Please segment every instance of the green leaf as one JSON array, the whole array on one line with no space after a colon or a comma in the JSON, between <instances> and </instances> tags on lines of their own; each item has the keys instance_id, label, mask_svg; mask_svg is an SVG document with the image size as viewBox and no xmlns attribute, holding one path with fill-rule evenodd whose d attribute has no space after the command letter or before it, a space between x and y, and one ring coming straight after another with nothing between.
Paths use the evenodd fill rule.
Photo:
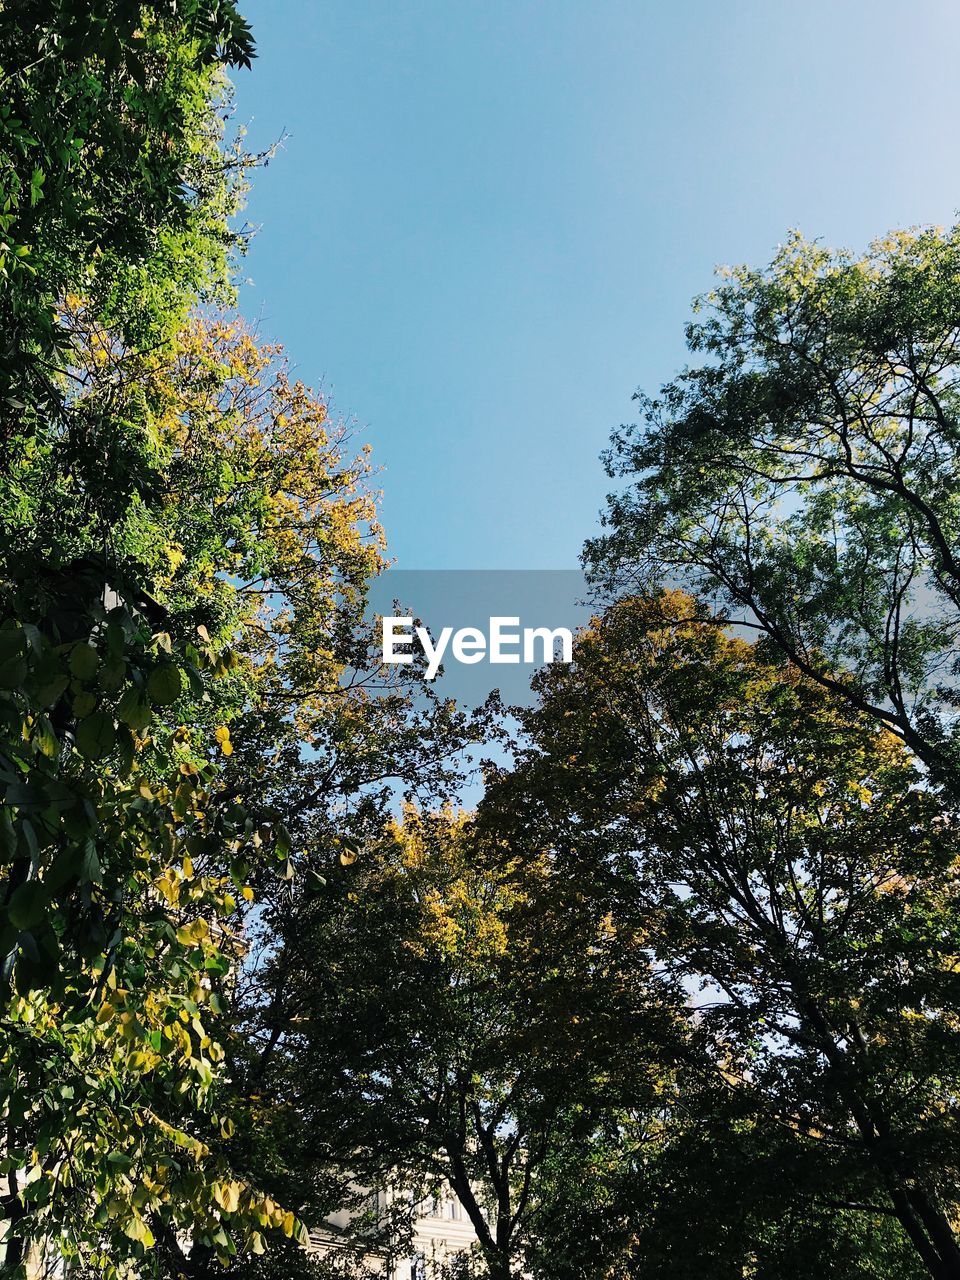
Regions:
<instances>
[{"instance_id":1,"label":"green leaf","mask_svg":"<svg viewBox=\"0 0 960 1280\"><path fill-rule=\"evenodd\" d=\"M131 687L126 690L118 703L116 713L118 718L132 729L139 732L145 729L149 724L152 717L152 711L149 704L137 689Z\"/></svg>"},{"instance_id":2,"label":"green leaf","mask_svg":"<svg viewBox=\"0 0 960 1280\"><path fill-rule=\"evenodd\" d=\"M39 719L36 725L34 740L41 753L47 758L52 759L58 755L60 745L49 719L44 716Z\"/></svg>"},{"instance_id":3,"label":"green leaf","mask_svg":"<svg viewBox=\"0 0 960 1280\"><path fill-rule=\"evenodd\" d=\"M5 624L0 629L0 662L6 662L12 658L22 656L24 649L24 638L22 629L14 624Z\"/></svg>"},{"instance_id":4,"label":"green leaf","mask_svg":"<svg viewBox=\"0 0 960 1280\"><path fill-rule=\"evenodd\" d=\"M37 697L41 706L53 706L65 691L69 683L69 676L61 675L53 678L37 690Z\"/></svg>"},{"instance_id":5,"label":"green leaf","mask_svg":"<svg viewBox=\"0 0 960 1280\"><path fill-rule=\"evenodd\" d=\"M92 693L88 691L83 691L75 695L73 702L73 711L75 716L78 720L82 719L88 715L96 708L97 702L96 696Z\"/></svg>"},{"instance_id":6,"label":"green leaf","mask_svg":"<svg viewBox=\"0 0 960 1280\"><path fill-rule=\"evenodd\" d=\"M305 880L305 886L308 893L313 894L317 894L322 893L326 886L327 882L323 876L311 868L307 873Z\"/></svg>"},{"instance_id":7,"label":"green leaf","mask_svg":"<svg viewBox=\"0 0 960 1280\"><path fill-rule=\"evenodd\" d=\"M116 660L122 658L125 644L125 634L123 626L117 622L113 622L106 629L106 644L109 657Z\"/></svg>"},{"instance_id":8,"label":"green leaf","mask_svg":"<svg viewBox=\"0 0 960 1280\"><path fill-rule=\"evenodd\" d=\"M6 807L0 810L0 854L6 860L12 859L17 847L17 839L10 812Z\"/></svg>"},{"instance_id":9,"label":"green leaf","mask_svg":"<svg viewBox=\"0 0 960 1280\"><path fill-rule=\"evenodd\" d=\"M87 643L83 642L74 647L70 655L69 666L71 674L78 680L85 681L92 679L96 675L99 665L99 657L96 649Z\"/></svg>"},{"instance_id":10,"label":"green leaf","mask_svg":"<svg viewBox=\"0 0 960 1280\"><path fill-rule=\"evenodd\" d=\"M119 773L121 777L127 778L132 770L136 754L136 745L132 733L126 725L120 724L117 728L117 736L119 751Z\"/></svg>"},{"instance_id":11,"label":"green leaf","mask_svg":"<svg viewBox=\"0 0 960 1280\"><path fill-rule=\"evenodd\" d=\"M95 712L80 722L76 732L76 746L81 755L90 760L100 760L109 755L116 743L116 730L112 717L104 712Z\"/></svg>"},{"instance_id":12,"label":"green leaf","mask_svg":"<svg viewBox=\"0 0 960 1280\"><path fill-rule=\"evenodd\" d=\"M99 883L101 879L101 866L93 840L88 839L85 843L80 867L81 879L85 882Z\"/></svg>"},{"instance_id":13,"label":"green leaf","mask_svg":"<svg viewBox=\"0 0 960 1280\"><path fill-rule=\"evenodd\" d=\"M172 664L163 664L153 671L148 682L148 691L151 698L157 705L164 706L170 705L178 699L182 690L182 676L179 668Z\"/></svg>"},{"instance_id":14,"label":"green leaf","mask_svg":"<svg viewBox=\"0 0 960 1280\"><path fill-rule=\"evenodd\" d=\"M9 920L20 930L31 930L43 921L49 906L49 895L46 885L38 880L31 880L18 887L11 897L8 909Z\"/></svg>"},{"instance_id":15,"label":"green leaf","mask_svg":"<svg viewBox=\"0 0 960 1280\"><path fill-rule=\"evenodd\" d=\"M124 1232L131 1239L142 1244L147 1248L153 1247L154 1237L148 1226L139 1218L133 1218L124 1225Z\"/></svg>"},{"instance_id":16,"label":"green leaf","mask_svg":"<svg viewBox=\"0 0 960 1280\"><path fill-rule=\"evenodd\" d=\"M70 845L56 856L46 875L45 882L53 892L57 892L70 882L78 878L82 864L83 854L80 848L76 845Z\"/></svg>"},{"instance_id":17,"label":"green leaf","mask_svg":"<svg viewBox=\"0 0 960 1280\"><path fill-rule=\"evenodd\" d=\"M112 659L101 670L99 678L99 684L106 692L113 692L120 687L126 674L126 665L122 660Z\"/></svg>"}]
</instances>

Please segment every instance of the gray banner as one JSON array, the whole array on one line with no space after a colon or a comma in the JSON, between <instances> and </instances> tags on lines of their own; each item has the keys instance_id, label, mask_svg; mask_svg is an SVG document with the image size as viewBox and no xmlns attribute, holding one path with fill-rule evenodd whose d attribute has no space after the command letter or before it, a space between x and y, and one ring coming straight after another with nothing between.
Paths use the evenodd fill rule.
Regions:
<instances>
[{"instance_id":1,"label":"gray banner","mask_svg":"<svg viewBox=\"0 0 960 1280\"><path fill-rule=\"evenodd\" d=\"M415 648L423 651L436 674L432 682L436 692L471 707L479 705L493 689L499 689L505 703L530 704L530 677L544 663L546 650L552 650L553 660L561 661L568 650L563 632L573 635L597 612L588 605L589 588L581 570L420 570L390 569L370 583L368 610L369 619L396 619L386 627L395 641L388 637L387 651L397 658ZM380 622L376 622L378 643L384 634ZM415 635L419 626L427 634Z\"/></svg>"}]
</instances>

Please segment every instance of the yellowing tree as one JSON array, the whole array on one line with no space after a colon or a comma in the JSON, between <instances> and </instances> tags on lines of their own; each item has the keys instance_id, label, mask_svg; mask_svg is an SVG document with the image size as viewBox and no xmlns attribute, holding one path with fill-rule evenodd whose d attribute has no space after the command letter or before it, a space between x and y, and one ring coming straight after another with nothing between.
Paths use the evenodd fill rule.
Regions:
<instances>
[{"instance_id":1,"label":"yellowing tree","mask_svg":"<svg viewBox=\"0 0 960 1280\"><path fill-rule=\"evenodd\" d=\"M157 1246L183 1263L262 1247L263 1229L298 1230L292 1217L231 1174L222 1089L231 991L243 953L241 908L257 884L290 875L290 838L272 801L300 771L301 745L334 720L363 720L342 677L365 646L357 631L365 579L381 562L366 460L345 456L346 430L329 422L325 404L287 374L278 347L260 348L239 322L203 318L190 323L170 346L140 356L96 324L79 298L64 303L74 354L68 430L52 434L24 455L6 490L18 496L18 565L34 567L3 585L0 667L5 864L0 935L6 980L15 986L5 1006L1 1054L6 1130L7 1213L17 1240L38 1239L110 1276Z\"/></svg>"},{"instance_id":2,"label":"yellowing tree","mask_svg":"<svg viewBox=\"0 0 960 1280\"><path fill-rule=\"evenodd\" d=\"M500 1280L521 1273L538 1246L538 1224L577 1164L580 1178L613 1152L615 1133L623 1151L644 1146L647 1123L659 1108L664 1075L660 1051L679 1026L665 998L655 996L645 961L643 936L621 902L587 879L577 883L559 875L552 854L532 842L505 844L461 813L408 811L345 865L327 868L326 884L270 919L281 942L264 979L270 998L250 1027L271 1122L288 1135L284 1150L288 1174L319 1202L330 1173L372 1186L396 1181L414 1188L414 1200L443 1183L452 1187L477 1235L476 1273Z\"/></svg>"},{"instance_id":3,"label":"yellowing tree","mask_svg":"<svg viewBox=\"0 0 960 1280\"><path fill-rule=\"evenodd\" d=\"M502 834L536 828L562 857L571 877L608 874L634 896L657 968L684 979L694 993L687 1017L696 1052L682 1074L674 1142L637 1180L635 1273L644 1276L696 1276L708 1262L722 1274L772 1276L895 1274L957 1277L960 1173L956 1156L960 867L957 857L957 819L896 735L775 656L775 650L730 636L705 607L679 591L619 602L581 636L572 667L549 667L540 682L541 702L523 717L529 746L484 802L488 821Z\"/></svg>"}]
</instances>

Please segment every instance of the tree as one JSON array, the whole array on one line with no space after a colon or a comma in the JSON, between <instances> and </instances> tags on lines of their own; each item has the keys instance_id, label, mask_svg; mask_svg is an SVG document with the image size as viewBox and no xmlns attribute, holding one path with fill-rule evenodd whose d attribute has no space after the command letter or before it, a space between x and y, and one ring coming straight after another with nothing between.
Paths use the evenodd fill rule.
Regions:
<instances>
[{"instance_id":1,"label":"tree","mask_svg":"<svg viewBox=\"0 0 960 1280\"><path fill-rule=\"evenodd\" d=\"M193 633L171 640L167 617L130 561L106 552L112 513L141 501L142 422L128 418L129 392L105 400L98 420L71 390L82 359L62 318L68 293L84 293L88 309L130 344L152 347L168 338L197 299L225 282L244 159L223 151L222 64L252 55L249 33L232 4L37 3L0 5L0 310L4 339L0 360L0 667L0 767L4 796L2 854L2 937L3 1033L0 1041L6 1269L20 1275L30 1240L53 1237L70 1257L100 1248L98 1273L108 1276L151 1244L155 1225L196 1232L230 1252L220 1217L235 1219L241 1235L285 1220L254 1194L236 1186L203 1141L217 1123L211 1097L223 979L235 962L235 946L222 927L231 910L230 875L192 871L197 843L242 850L248 834L242 812L210 794L219 747L210 739L186 746L166 731L174 705L205 697L232 661L223 647ZM60 541L34 521L68 490L80 526Z\"/></svg>"},{"instance_id":2,"label":"tree","mask_svg":"<svg viewBox=\"0 0 960 1280\"><path fill-rule=\"evenodd\" d=\"M572 1166L546 1202L537 1230L537 1249L530 1268L532 1275L577 1280L695 1280L706 1272L720 1280L797 1280L818 1273L836 1280L885 1280L922 1274L896 1222L885 1215L844 1209L839 1201L829 1202L820 1156L806 1151L740 1093L731 1091L703 1051L709 1046L694 1033L672 1087L664 1093L662 1115L641 1146L632 1150L619 1139L594 1149L593 1158L584 1161L572 1152Z\"/></svg>"},{"instance_id":3,"label":"tree","mask_svg":"<svg viewBox=\"0 0 960 1280\"><path fill-rule=\"evenodd\" d=\"M5 345L0 357L0 777L5 805L0 832L0 1167L7 1182L4 1264L16 1276L40 1243L97 1276L156 1274L204 1276L236 1255L258 1254L268 1233L301 1234L293 1215L255 1187L257 1163L243 1146L249 1100L236 1088L237 1042L231 1002L244 978L247 922L264 898L284 899L304 862L294 836L379 827L388 786L442 781L464 737L464 717L435 699L421 716L377 668L362 616L366 578L383 566L367 460L321 399L289 374L279 348L262 345L229 310L231 265L244 240L234 224L251 159L225 140L229 95L223 67L250 64L253 39L231 0L0 3L0 305Z\"/></svg>"},{"instance_id":4,"label":"tree","mask_svg":"<svg viewBox=\"0 0 960 1280\"><path fill-rule=\"evenodd\" d=\"M742 1091L732 1091L720 1075L688 1072L674 1104L664 1139L630 1185L621 1188L619 1210L634 1227L629 1246L621 1255L615 1275L686 1280L703 1275L706 1266L719 1280L740 1280L746 1274L761 1280L797 1280L817 1273L835 1280L884 1280L925 1274L896 1220L866 1206L846 1208L842 1180L830 1181L821 1151L804 1148L790 1130L770 1121Z\"/></svg>"},{"instance_id":5,"label":"tree","mask_svg":"<svg viewBox=\"0 0 960 1280\"><path fill-rule=\"evenodd\" d=\"M272 922L280 943L265 980L274 996L256 1028L261 1085L271 1113L287 1116L302 1138L292 1168L336 1175L368 1187L406 1176L417 1199L444 1181L453 1188L477 1234L482 1274L501 1280L533 1257L546 1192L570 1178L595 1147L616 1133L640 1143L647 1111L655 1109L661 1081L658 1064L639 1048L649 1039L664 1043L673 1024L668 1008L651 1002L641 937L616 923L617 900L599 885L560 883L543 851L487 843L465 815L409 811L377 841L327 871L327 884Z\"/></svg>"},{"instance_id":6,"label":"tree","mask_svg":"<svg viewBox=\"0 0 960 1280\"><path fill-rule=\"evenodd\" d=\"M530 748L487 797L495 822L555 830L554 849L578 873L606 865L635 884L658 970L699 990L688 1011L694 1046L680 1079L697 1104L652 1178L707 1192L712 1167L719 1198L698 1206L699 1240L684 1217L672 1248L654 1230L640 1233L637 1273L676 1275L679 1258L693 1275L714 1252L710 1232L730 1223L729 1180L747 1203L734 1218L733 1268L767 1258L765 1275L790 1274L783 1266L784 1224L809 1247L832 1213L831 1230L844 1233L844 1248L818 1261L828 1274L853 1275L880 1273L904 1273L904 1250L913 1248L912 1274L960 1276L955 1224L960 1198L960 1170L956 1164L957 1099L957 814L941 802L898 737L758 646L727 635L691 597L678 592L617 604L580 639L573 666L544 669L540 705L524 715ZM791 1182L774 1180L751 1205L751 1160L791 1170ZM711 1117L724 1115L720 1148L711 1142ZM858 1238L870 1245L865 1256L849 1255Z\"/></svg>"},{"instance_id":7,"label":"tree","mask_svg":"<svg viewBox=\"0 0 960 1280\"><path fill-rule=\"evenodd\" d=\"M30 3L0 6L0 238L0 307L6 344L0 360L0 779L5 805L0 833L0 1091L7 1272L21 1276L28 1252L41 1246L100 1276L165 1273L200 1277L237 1254L258 1253L269 1234L299 1235L295 1217L257 1189L242 1138L247 1100L235 1087L232 1000L244 975L245 929L257 897L284 896L300 865L290 828L372 823L392 776L411 784L423 761L417 737L460 741L461 716L441 704L417 718L402 690L371 691L370 635L361 624L365 579L383 564L366 457L348 453L349 434L310 390L288 374L279 348L262 346L228 310L231 262L244 239L233 227L250 159L224 141L228 95L222 66L250 64L251 34L232 3ZM448 768L439 754L425 771L434 780Z\"/></svg>"},{"instance_id":8,"label":"tree","mask_svg":"<svg viewBox=\"0 0 960 1280\"><path fill-rule=\"evenodd\" d=\"M72 429L37 442L6 486L18 494L16 552L8 551L0 636L5 877L2 883L4 980L15 979L4 1025L7 1209L16 1231L6 1262L16 1267L31 1237L92 1263L104 1275L155 1245L197 1276L204 1252L227 1259L239 1248L262 1248L261 1227L298 1230L292 1216L239 1181L226 1136L238 1098L228 1090L229 1001L242 955L243 900L292 873L290 838L276 804L293 778L320 811L364 777L357 755L365 724L363 692L342 679L360 644L356 630L366 575L380 566L380 541L364 479L368 464L345 456L346 431L327 420L326 406L284 372L278 349L261 350L238 322L192 322L165 348L143 354L128 350L77 300L67 299L76 388L66 402ZM302 768L300 738L318 743L322 734L341 743L340 755ZM92 436L105 446L97 457L77 452ZM195 1242L188 1260L179 1247L184 1235Z\"/></svg>"},{"instance_id":9,"label":"tree","mask_svg":"<svg viewBox=\"0 0 960 1280\"><path fill-rule=\"evenodd\" d=\"M863 258L833 253L793 235L767 270L733 270L705 300L707 315L688 326L688 346L706 360L669 383L655 400L639 395L643 420L618 432L607 458L608 470L632 483L609 500L606 534L587 545L587 559L598 579L644 586L685 585L716 604L719 615L759 628L799 670L883 723L907 744L939 781L957 787L956 654L960 599L958 500L958 296L960 230L899 232L876 242Z\"/></svg>"},{"instance_id":10,"label":"tree","mask_svg":"<svg viewBox=\"0 0 960 1280\"><path fill-rule=\"evenodd\" d=\"M226 282L227 257L237 238L229 229L246 165L239 152L232 157L221 150L224 65L249 65L254 50L250 32L232 0L166 0L148 5L132 0L6 0L0 7L0 79L3 89L0 129L0 323L5 340L0 358L0 423L5 459L16 455L19 441L57 415L70 353L56 316L63 296L71 290L90 297L99 314L132 342L147 346L179 324L199 293Z\"/></svg>"}]
</instances>

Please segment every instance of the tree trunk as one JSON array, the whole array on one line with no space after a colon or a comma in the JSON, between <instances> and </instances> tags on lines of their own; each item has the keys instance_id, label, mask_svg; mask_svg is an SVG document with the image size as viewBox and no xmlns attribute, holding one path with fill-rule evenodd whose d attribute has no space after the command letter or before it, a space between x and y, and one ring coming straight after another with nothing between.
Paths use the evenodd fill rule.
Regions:
<instances>
[{"instance_id":1,"label":"tree trunk","mask_svg":"<svg viewBox=\"0 0 960 1280\"><path fill-rule=\"evenodd\" d=\"M0 1275L11 1274L24 1263L26 1252L26 1247L23 1238L15 1233L18 1224L26 1214L22 1198L19 1193L18 1181L16 1171L11 1171L8 1176L9 1193L0 1197L6 1229L6 1233L2 1244L2 1265L0 1265Z\"/></svg>"},{"instance_id":2,"label":"tree trunk","mask_svg":"<svg viewBox=\"0 0 960 1280\"><path fill-rule=\"evenodd\" d=\"M493 1256L488 1256L486 1260L489 1280L512 1280L512 1272L509 1258L504 1257L503 1254L499 1252Z\"/></svg>"}]
</instances>

